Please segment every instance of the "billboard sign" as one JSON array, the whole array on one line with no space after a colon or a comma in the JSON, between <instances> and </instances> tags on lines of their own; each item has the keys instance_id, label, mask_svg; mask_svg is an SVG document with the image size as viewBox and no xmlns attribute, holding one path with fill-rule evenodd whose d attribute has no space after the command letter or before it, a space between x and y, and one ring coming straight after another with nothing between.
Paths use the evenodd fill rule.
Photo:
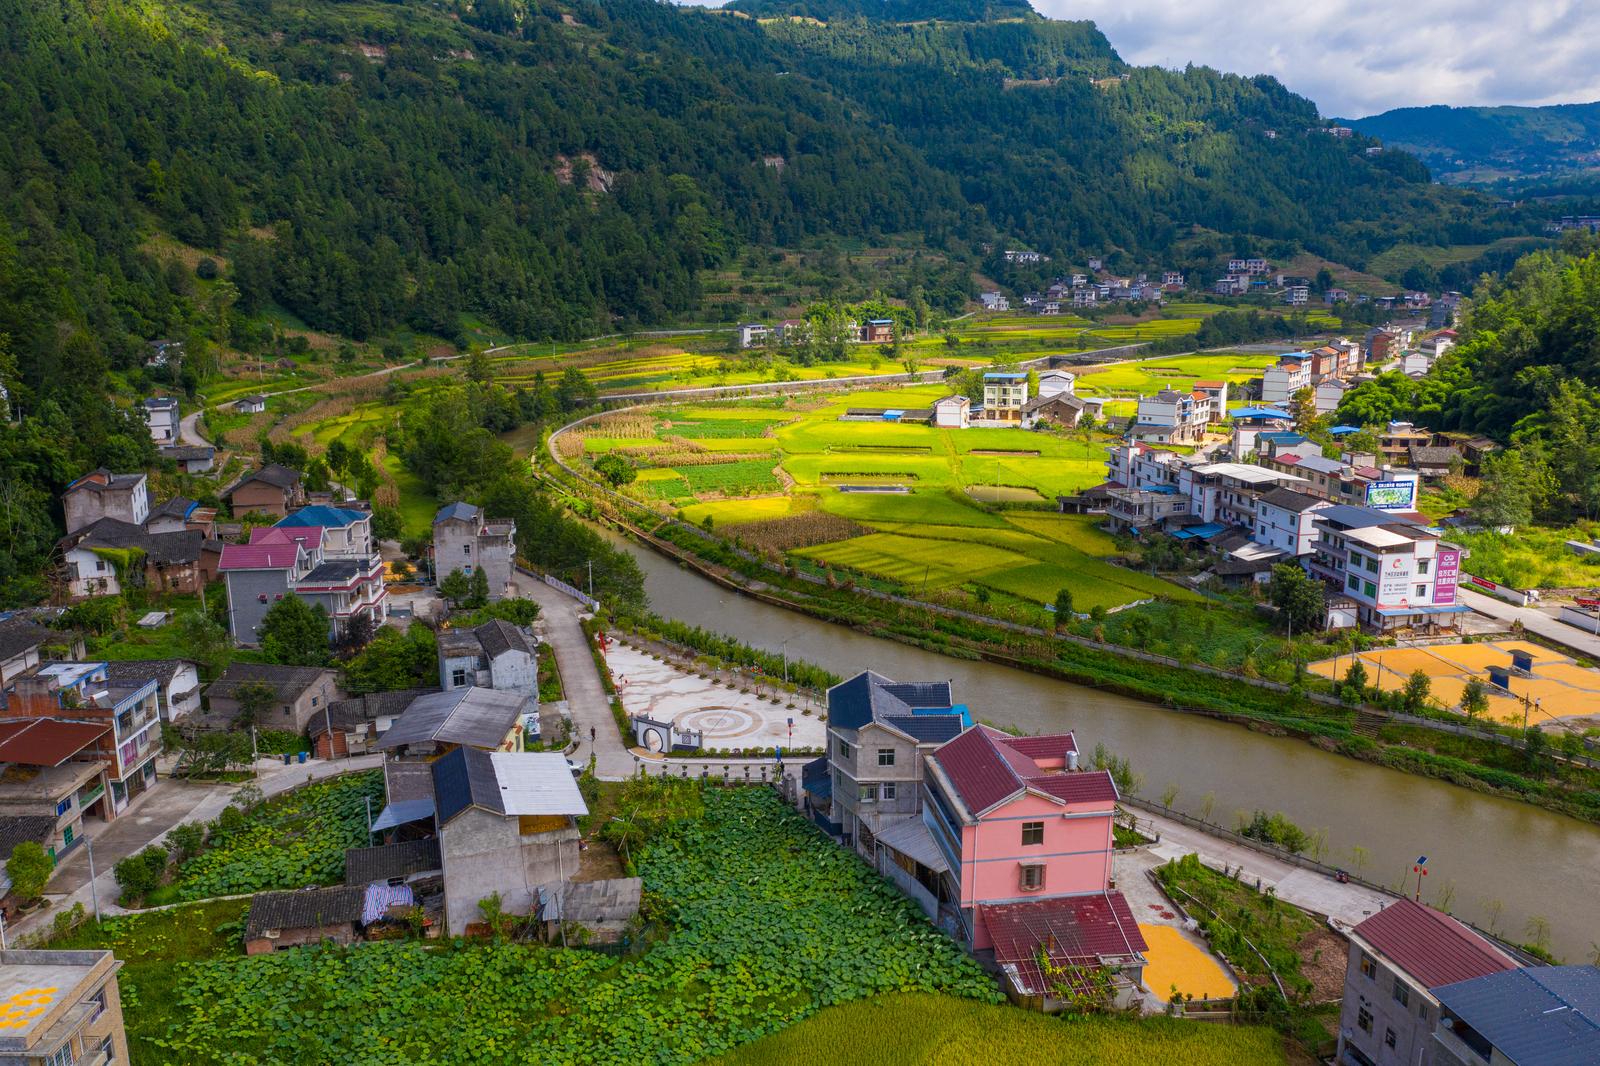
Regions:
<instances>
[{"instance_id":1,"label":"billboard sign","mask_svg":"<svg viewBox=\"0 0 1600 1066\"><path fill-rule=\"evenodd\" d=\"M1450 605L1456 602L1456 591L1460 577L1460 549L1440 548L1436 553L1434 594L1432 602L1436 605Z\"/></svg>"},{"instance_id":2,"label":"billboard sign","mask_svg":"<svg viewBox=\"0 0 1600 1066\"><path fill-rule=\"evenodd\" d=\"M1376 604L1381 607L1410 607L1414 571L1414 557L1409 555L1383 556Z\"/></svg>"},{"instance_id":3,"label":"billboard sign","mask_svg":"<svg viewBox=\"0 0 1600 1066\"><path fill-rule=\"evenodd\" d=\"M1408 511L1414 509L1417 483L1413 481L1378 481L1368 485L1366 495L1366 505L1374 509L1383 510Z\"/></svg>"}]
</instances>

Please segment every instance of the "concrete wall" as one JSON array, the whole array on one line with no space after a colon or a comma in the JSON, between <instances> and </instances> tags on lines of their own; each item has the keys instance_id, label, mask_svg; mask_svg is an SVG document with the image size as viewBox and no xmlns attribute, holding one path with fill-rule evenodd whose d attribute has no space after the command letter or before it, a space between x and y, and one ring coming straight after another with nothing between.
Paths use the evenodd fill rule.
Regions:
<instances>
[{"instance_id":1,"label":"concrete wall","mask_svg":"<svg viewBox=\"0 0 1600 1066\"><path fill-rule=\"evenodd\" d=\"M535 909L539 884L571 878L579 869L579 833L576 827L520 837L517 817L501 816L473 806L445 825L440 833L448 935L463 935L468 925L483 920L477 903L498 891L503 911L509 914L528 915Z\"/></svg>"},{"instance_id":2,"label":"concrete wall","mask_svg":"<svg viewBox=\"0 0 1600 1066\"><path fill-rule=\"evenodd\" d=\"M323 926L282 930L277 938L261 938L246 942L245 946L247 955L267 954L279 949L299 946L320 944L326 940L343 945L354 943L357 939L352 923L346 922Z\"/></svg>"},{"instance_id":3,"label":"concrete wall","mask_svg":"<svg viewBox=\"0 0 1600 1066\"><path fill-rule=\"evenodd\" d=\"M65 553L64 559L71 577L67 594L73 598L101 595L118 595L122 590L112 562L84 548L75 548Z\"/></svg>"},{"instance_id":4,"label":"concrete wall","mask_svg":"<svg viewBox=\"0 0 1600 1066\"><path fill-rule=\"evenodd\" d=\"M460 569L465 575L480 564L475 523L449 520L437 524L433 527L434 539L434 557L438 580L442 580L454 570Z\"/></svg>"},{"instance_id":5,"label":"concrete wall","mask_svg":"<svg viewBox=\"0 0 1600 1066\"><path fill-rule=\"evenodd\" d=\"M478 666L479 656L473 653L440 658L439 685L442 690L480 685ZM453 678L457 669L465 671L465 679L463 685L455 685Z\"/></svg>"},{"instance_id":6,"label":"concrete wall","mask_svg":"<svg viewBox=\"0 0 1600 1066\"><path fill-rule=\"evenodd\" d=\"M143 524L149 515L147 482L142 481L128 490L96 491L84 488L67 494L63 497L66 531L71 534L105 517L111 517L134 524Z\"/></svg>"},{"instance_id":7,"label":"concrete wall","mask_svg":"<svg viewBox=\"0 0 1600 1066\"><path fill-rule=\"evenodd\" d=\"M512 691L534 695L537 690L537 676L533 656L518 650L509 650L490 662L490 686L497 691Z\"/></svg>"},{"instance_id":8,"label":"concrete wall","mask_svg":"<svg viewBox=\"0 0 1600 1066\"><path fill-rule=\"evenodd\" d=\"M234 515L239 516L253 512L283 517L288 514L286 491L262 482L251 482L237 488L231 496L229 502Z\"/></svg>"},{"instance_id":9,"label":"concrete wall","mask_svg":"<svg viewBox=\"0 0 1600 1066\"><path fill-rule=\"evenodd\" d=\"M1357 938L1352 938L1339 1029L1341 1062L1346 1045L1353 1045L1379 1066L1430 1066L1434 1046L1430 1036L1439 1017L1439 1005L1435 1000ZM1393 995L1397 978L1407 988L1408 1004L1402 1005ZM1363 1008L1372 1016L1371 1032L1362 1029L1358 1023ZM1373 977L1364 976L1360 967L1364 957L1372 960ZM1395 1035L1395 1047L1387 1046L1387 1033L1392 1030Z\"/></svg>"},{"instance_id":10,"label":"concrete wall","mask_svg":"<svg viewBox=\"0 0 1600 1066\"><path fill-rule=\"evenodd\" d=\"M252 646L259 643L259 625L276 600L289 593L287 570L241 570L227 572L225 576L228 600L230 629L233 636L239 643ZM262 595L266 595L266 603L259 600Z\"/></svg>"}]
</instances>

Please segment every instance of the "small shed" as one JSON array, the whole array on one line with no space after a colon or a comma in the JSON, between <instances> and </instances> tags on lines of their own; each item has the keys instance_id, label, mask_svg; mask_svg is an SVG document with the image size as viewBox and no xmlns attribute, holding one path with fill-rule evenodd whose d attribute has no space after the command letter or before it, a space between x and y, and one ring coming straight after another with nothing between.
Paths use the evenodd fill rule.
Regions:
<instances>
[{"instance_id":1,"label":"small shed","mask_svg":"<svg viewBox=\"0 0 1600 1066\"><path fill-rule=\"evenodd\" d=\"M260 893L253 897L247 918L244 938L247 955L267 954L282 948L329 941L339 944L348 944L357 940L366 894L365 885Z\"/></svg>"}]
</instances>

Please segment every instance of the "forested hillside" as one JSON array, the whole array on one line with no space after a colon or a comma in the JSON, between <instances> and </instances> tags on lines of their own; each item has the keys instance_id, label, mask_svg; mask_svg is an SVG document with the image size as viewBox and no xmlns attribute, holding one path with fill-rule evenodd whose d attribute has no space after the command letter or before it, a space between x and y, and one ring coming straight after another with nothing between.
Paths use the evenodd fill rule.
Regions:
<instances>
[{"instance_id":1,"label":"forested hillside","mask_svg":"<svg viewBox=\"0 0 1600 1066\"><path fill-rule=\"evenodd\" d=\"M1600 103L1527 107L1449 107L1443 105L1397 109L1354 121L1350 124L1363 133L1418 155L1442 180L1487 182L1500 179L1537 177L1600 168Z\"/></svg>"}]
</instances>

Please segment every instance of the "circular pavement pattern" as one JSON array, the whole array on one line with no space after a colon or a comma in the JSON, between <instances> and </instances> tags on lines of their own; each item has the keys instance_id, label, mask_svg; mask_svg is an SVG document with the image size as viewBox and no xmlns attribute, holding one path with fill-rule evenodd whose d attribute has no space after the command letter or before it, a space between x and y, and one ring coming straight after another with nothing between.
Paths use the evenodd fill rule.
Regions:
<instances>
[{"instance_id":1,"label":"circular pavement pattern","mask_svg":"<svg viewBox=\"0 0 1600 1066\"><path fill-rule=\"evenodd\" d=\"M674 722L679 729L701 730L706 740L742 737L756 732L761 726L750 712L734 707L710 707L689 712L678 717Z\"/></svg>"}]
</instances>

